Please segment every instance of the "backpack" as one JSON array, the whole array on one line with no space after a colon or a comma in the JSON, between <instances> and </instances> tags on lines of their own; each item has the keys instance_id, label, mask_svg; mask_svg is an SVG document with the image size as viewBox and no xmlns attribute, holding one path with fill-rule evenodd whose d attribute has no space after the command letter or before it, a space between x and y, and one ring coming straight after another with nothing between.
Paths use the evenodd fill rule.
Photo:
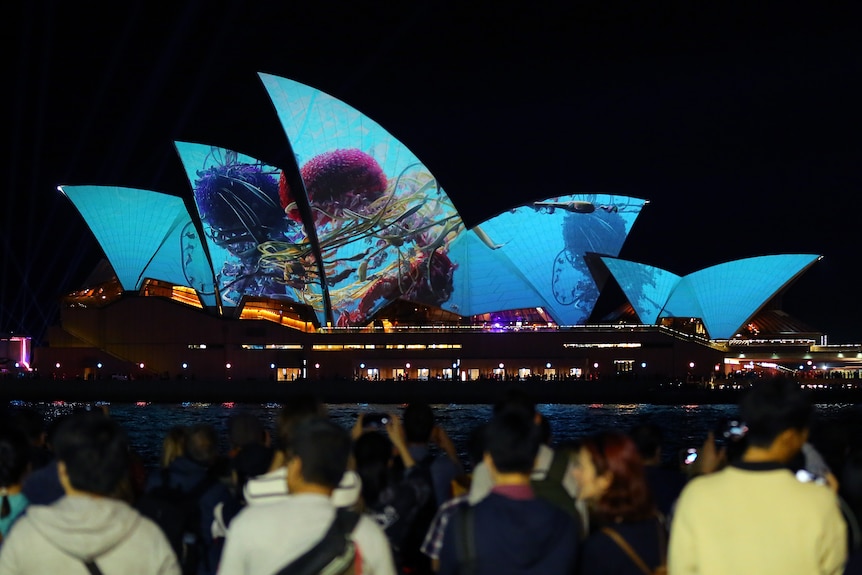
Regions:
<instances>
[{"instance_id":1,"label":"backpack","mask_svg":"<svg viewBox=\"0 0 862 575\"><path fill-rule=\"evenodd\" d=\"M455 515L454 534L456 549L456 555L459 567L458 572L461 575L473 575L477 568L477 559L475 535L474 522L474 509L468 502L460 503L457 515Z\"/></svg>"},{"instance_id":2,"label":"backpack","mask_svg":"<svg viewBox=\"0 0 862 575\"><path fill-rule=\"evenodd\" d=\"M201 530L200 498L217 480L208 475L188 491L183 491L177 486L171 484L169 471L164 468L161 472L161 483L139 497L135 504L137 511L152 520L161 528L174 551L184 575L197 575L199 565L207 563L207 555Z\"/></svg>"},{"instance_id":3,"label":"backpack","mask_svg":"<svg viewBox=\"0 0 862 575\"><path fill-rule=\"evenodd\" d=\"M555 449L549 467L542 477L534 473L531 477L530 483L536 497L546 500L565 511L576 520L579 526L583 525L579 512L576 506L576 499L564 488L563 481L569 462L569 455L567 451L560 449Z\"/></svg>"},{"instance_id":4,"label":"backpack","mask_svg":"<svg viewBox=\"0 0 862 575\"><path fill-rule=\"evenodd\" d=\"M356 554L355 546L350 537L360 518L359 514L346 508L337 508L335 518L322 539L302 555L278 571L275 575L351 575L356 572L355 566Z\"/></svg>"}]
</instances>

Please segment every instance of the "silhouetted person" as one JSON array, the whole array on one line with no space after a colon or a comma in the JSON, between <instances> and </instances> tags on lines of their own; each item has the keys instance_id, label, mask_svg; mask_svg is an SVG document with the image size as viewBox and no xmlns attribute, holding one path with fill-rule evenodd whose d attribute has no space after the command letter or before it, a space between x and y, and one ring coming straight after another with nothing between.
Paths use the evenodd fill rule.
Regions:
<instances>
[{"instance_id":1,"label":"silhouetted person","mask_svg":"<svg viewBox=\"0 0 862 575\"><path fill-rule=\"evenodd\" d=\"M58 473L65 495L51 505L31 505L14 526L0 553L0 573L12 575L30 573L76 573L84 571L84 563L92 562L105 573L176 575L180 573L175 554L159 527L124 502L111 497L128 472L129 446L124 432L117 423L98 411L73 415L63 421L54 438Z\"/></svg>"}]
</instances>

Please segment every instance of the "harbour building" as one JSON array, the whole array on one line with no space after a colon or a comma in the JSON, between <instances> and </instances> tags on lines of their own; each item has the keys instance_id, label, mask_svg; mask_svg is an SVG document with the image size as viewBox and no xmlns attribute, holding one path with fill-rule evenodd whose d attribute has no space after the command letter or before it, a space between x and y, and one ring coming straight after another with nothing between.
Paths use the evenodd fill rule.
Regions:
<instances>
[{"instance_id":1,"label":"harbour building","mask_svg":"<svg viewBox=\"0 0 862 575\"><path fill-rule=\"evenodd\" d=\"M326 93L288 78L259 74L289 144L293 161L276 167L235 150L199 142L175 141L178 159L188 176L189 190L170 193L109 185L60 185L59 190L73 204L101 246L105 258L80 289L63 298L59 323L51 328L28 364L45 378L111 378L212 379L293 381L298 379L445 380L515 379L680 381L712 385L744 374L785 371L853 379L862 373L861 346L827 346L824 335L788 316L780 307L781 295L821 257L817 254L767 254L721 263L686 275L618 257L630 230L648 203L647 199L603 193L561 195L533 200L469 227L429 169L402 143L366 115Z\"/></svg>"}]
</instances>

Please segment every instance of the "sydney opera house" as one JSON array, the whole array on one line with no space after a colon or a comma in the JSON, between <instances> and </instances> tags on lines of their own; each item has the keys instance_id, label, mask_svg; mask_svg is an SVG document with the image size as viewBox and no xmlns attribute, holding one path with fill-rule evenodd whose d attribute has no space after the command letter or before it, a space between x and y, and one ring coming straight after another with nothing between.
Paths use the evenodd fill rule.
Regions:
<instances>
[{"instance_id":1,"label":"sydney opera house","mask_svg":"<svg viewBox=\"0 0 862 575\"><path fill-rule=\"evenodd\" d=\"M233 150L200 143L175 142L176 151L188 177L191 192L181 195L103 185L64 185L59 188L85 220L106 256L82 289L64 297L60 323L49 330L46 345L33 351L32 366L45 377L282 380L332 378L473 380L486 378L714 380L740 370L838 369L838 355L845 376L859 376L862 364L857 350L818 350L821 334L787 316L776 303L783 291L820 258L817 254L763 255L716 265L685 276L617 257L647 200L617 195L577 194L532 201L468 228L436 179L410 150L367 116L324 92L282 77L259 74L296 159L292 165L272 166Z\"/></svg>"}]
</instances>

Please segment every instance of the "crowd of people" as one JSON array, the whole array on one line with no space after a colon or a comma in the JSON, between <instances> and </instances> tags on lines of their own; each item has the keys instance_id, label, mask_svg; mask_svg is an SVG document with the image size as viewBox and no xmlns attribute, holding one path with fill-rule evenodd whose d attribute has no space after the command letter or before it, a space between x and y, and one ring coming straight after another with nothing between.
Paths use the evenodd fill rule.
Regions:
<instances>
[{"instance_id":1,"label":"crowd of people","mask_svg":"<svg viewBox=\"0 0 862 575\"><path fill-rule=\"evenodd\" d=\"M471 432L465 461L427 403L410 403L399 413L360 413L350 430L329 419L325 404L312 397L295 397L283 405L272 430L253 414L238 412L227 423L229 445L221 446L215 429L206 423L166 430L159 469L146 469L129 445L124 428L103 409L75 412L52 421L47 430L38 412L20 407L6 412L0 425L0 575L47 573L197 575L296 575L353 573L366 575L615 574L862 574L862 451L851 443L837 456L824 457L809 440L812 407L804 391L791 380L763 380L743 396L733 434L706 437L693 464L668 465L661 452L662 430L651 423L579 437L557 437L524 388L511 388L493 407L492 417Z\"/></svg>"}]
</instances>

